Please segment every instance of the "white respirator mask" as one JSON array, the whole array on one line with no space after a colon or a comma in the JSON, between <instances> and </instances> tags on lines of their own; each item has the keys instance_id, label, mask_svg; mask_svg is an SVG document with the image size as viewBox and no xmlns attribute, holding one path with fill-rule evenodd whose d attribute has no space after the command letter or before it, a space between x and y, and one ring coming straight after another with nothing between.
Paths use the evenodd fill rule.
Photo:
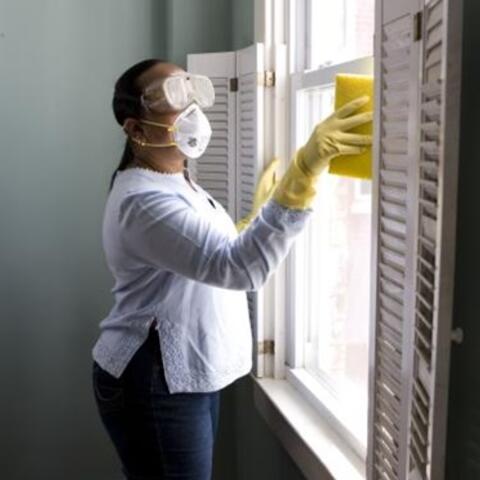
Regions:
<instances>
[{"instance_id":1,"label":"white respirator mask","mask_svg":"<svg viewBox=\"0 0 480 480\"><path fill-rule=\"evenodd\" d=\"M159 148L176 146L187 158L194 159L199 158L205 151L209 143L212 133L211 125L207 117L196 103L192 103L182 112L178 116L172 125L142 119L138 122L148 125L156 126L167 129L173 135L173 141L165 144L148 143L131 138L132 141L143 147L150 147Z\"/></svg>"}]
</instances>

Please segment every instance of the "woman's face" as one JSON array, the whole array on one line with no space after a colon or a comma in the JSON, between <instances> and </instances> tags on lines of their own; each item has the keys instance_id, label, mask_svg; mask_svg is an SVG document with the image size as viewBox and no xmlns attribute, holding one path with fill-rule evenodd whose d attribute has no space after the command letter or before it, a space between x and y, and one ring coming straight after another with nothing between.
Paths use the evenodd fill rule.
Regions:
<instances>
[{"instance_id":1,"label":"woman's face","mask_svg":"<svg viewBox=\"0 0 480 480\"><path fill-rule=\"evenodd\" d=\"M142 124L136 119L131 118L126 121L125 129L130 136L149 143L157 143L161 144L168 143L172 141L171 135L166 128ZM153 82L161 78L186 72L177 65L169 63L157 63L138 77L137 82L140 89L144 89ZM145 111L141 117L144 119L168 125L172 125L181 111L170 109L161 113L153 111ZM164 154L168 151L171 155L175 150L179 156L182 156L176 147L166 147L158 150L162 150Z\"/></svg>"}]
</instances>

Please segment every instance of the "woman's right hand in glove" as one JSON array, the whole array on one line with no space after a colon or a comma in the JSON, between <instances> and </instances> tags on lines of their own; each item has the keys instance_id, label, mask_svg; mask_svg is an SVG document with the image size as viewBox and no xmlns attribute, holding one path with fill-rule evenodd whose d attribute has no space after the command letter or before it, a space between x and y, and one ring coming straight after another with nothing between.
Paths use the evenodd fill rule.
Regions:
<instances>
[{"instance_id":1,"label":"woman's right hand in glove","mask_svg":"<svg viewBox=\"0 0 480 480\"><path fill-rule=\"evenodd\" d=\"M354 114L358 109L367 104L370 98L366 96L362 96L344 105L327 118L316 125L307 143L296 152L287 170L281 179L273 194L273 198L279 203L290 208L298 208L303 209L309 207L312 202L316 192L314 187L319 175L328 167L330 160L340 155L354 155L363 153L372 142L372 135L349 133L351 129L372 121L373 112Z\"/></svg>"}]
</instances>

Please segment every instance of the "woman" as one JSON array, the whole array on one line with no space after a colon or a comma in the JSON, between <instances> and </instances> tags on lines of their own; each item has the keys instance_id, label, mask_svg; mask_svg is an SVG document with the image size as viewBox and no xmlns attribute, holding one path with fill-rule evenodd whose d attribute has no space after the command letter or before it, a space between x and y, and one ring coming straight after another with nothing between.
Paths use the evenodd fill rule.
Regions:
<instances>
[{"instance_id":1,"label":"woman","mask_svg":"<svg viewBox=\"0 0 480 480\"><path fill-rule=\"evenodd\" d=\"M271 184L272 167L258 184L253 212L236 226L221 205L189 177L184 160L198 158L206 149L211 133L210 125L201 108L213 104L213 87L206 77L189 76L178 66L156 59L138 63L125 72L116 83L113 104L114 116L128 136L120 165L112 178L103 221L103 244L107 262L115 280L112 291L115 303L108 316L100 322L101 333L92 351L94 392L101 419L117 451L126 479L184 479L207 480L211 478L212 456L218 419L220 390L251 370L252 341L245 291L259 289L287 254L294 239L303 228L310 215L318 177L335 155L362 153L371 140L368 136L346 133L350 128L371 121L371 113L351 115L367 102L368 98L357 99L335 113L316 127L307 144L298 151L278 184Z\"/></svg>"}]
</instances>

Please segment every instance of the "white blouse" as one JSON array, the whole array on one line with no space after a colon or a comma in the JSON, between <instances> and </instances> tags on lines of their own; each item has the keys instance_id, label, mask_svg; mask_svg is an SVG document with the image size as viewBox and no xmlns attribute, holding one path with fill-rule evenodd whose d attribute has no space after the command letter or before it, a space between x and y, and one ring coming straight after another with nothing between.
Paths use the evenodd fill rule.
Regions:
<instances>
[{"instance_id":1,"label":"white blouse","mask_svg":"<svg viewBox=\"0 0 480 480\"><path fill-rule=\"evenodd\" d=\"M115 281L112 291L115 303L108 315L99 323L100 335L92 350L93 359L104 369L119 378L129 361L147 337L151 323L156 320L165 376L170 393L185 392L205 392L219 390L250 371L252 366L252 339L246 292L260 288L287 254L295 237L304 227L312 209L300 210L289 209L270 199L249 226L238 235L233 221L223 207L195 182L189 183L183 172L168 174L137 167L118 171L106 202L103 224L103 246L107 263Z\"/></svg>"}]
</instances>

